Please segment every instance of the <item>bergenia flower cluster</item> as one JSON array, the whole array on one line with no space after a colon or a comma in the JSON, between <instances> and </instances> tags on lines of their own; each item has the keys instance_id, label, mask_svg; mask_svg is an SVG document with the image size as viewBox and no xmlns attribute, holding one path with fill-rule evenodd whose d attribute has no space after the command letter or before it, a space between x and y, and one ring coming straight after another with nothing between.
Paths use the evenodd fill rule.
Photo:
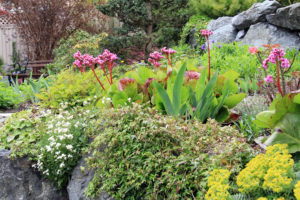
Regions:
<instances>
[{"instance_id":1,"label":"bergenia flower cluster","mask_svg":"<svg viewBox=\"0 0 300 200\"><path fill-rule=\"evenodd\" d=\"M268 67L268 63L271 63L276 64L277 79L276 83L279 93L283 96L285 95L286 91L285 87L284 72L283 68L289 68L290 66L290 62L288 59L284 58L285 52L281 49L274 48L271 52L269 56L263 62L263 68L266 70ZM273 83L273 77L270 75L266 75L266 77L264 80L269 83ZM281 88L280 78L281 77L283 85L283 92Z\"/></svg>"},{"instance_id":2,"label":"bergenia flower cluster","mask_svg":"<svg viewBox=\"0 0 300 200\"><path fill-rule=\"evenodd\" d=\"M176 51L170 48L168 49L165 47L161 49L161 51L166 57L170 66L172 67L173 63L173 54L177 53L176 52Z\"/></svg>"},{"instance_id":3,"label":"bergenia flower cluster","mask_svg":"<svg viewBox=\"0 0 300 200\"><path fill-rule=\"evenodd\" d=\"M259 51L257 47L251 47L248 49L251 54L254 55L258 53Z\"/></svg>"},{"instance_id":4,"label":"bergenia flower cluster","mask_svg":"<svg viewBox=\"0 0 300 200\"><path fill-rule=\"evenodd\" d=\"M155 67L155 69L159 69L157 68L163 64L159 62L161 61L160 60L165 58L160 52L156 51L150 54L150 59L149 57L148 62L151 62Z\"/></svg>"},{"instance_id":5,"label":"bergenia flower cluster","mask_svg":"<svg viewBox=\"0 0 300 200\"><path fill-rule=\"evenodd\" d=\"M185 77L189 78L188 79L188 81L193 80L193 79L198 80L200 76L200 73L199 73L195 71L186 71L185 73Z\"/></svg>"},{"instance_id":6,"label":"bergenia flower cluster","mask_svg":"<svg viewBox=\"0 0 300 200\"><path fill-rule=\"evenodd\" d=\"M173 62L173 55L177 52L174 50L170 48L168 50L167 47L165 47L161 49L161 53L157 51L154 52L150 54L150 58L147 60L155 66L155 69L159 69L157 68L163 64L159 62L161 61L159 60L167 58L168 62L168 63L172 68ZM162 56L162 52L163 54L167 57Z\"/></svg>"},{"instance_id":7,"label":"bergenia flower cluster","mask_svg":"<svg viewBox=\"0 0 300 200\"><path fill-rule=\"evenodd\" d=\"M268 67L268 63L270 62L275 64L280 61L282 69L283 68L287 68L290 67L290 63L289 60L283 57L285 54L285 52L281 49L274 48L271 52L271 53L268 58L264 60L263 65L263 66L266 70Z\"/></svg>"},{"instance_id":8,"label":"bergenia flower cluster","mask_svg":"<svg viewBox=\"0 0 300 200\"><path fill-rule=\"evenodd\" d=\"M107 49L101 54L94 58L94 57L88 54L81 55L81 51L78 51L74 54L75 62L73 63L81 72L82 73L86 71L86 67L88 67L93 71L94 75L101 86L104 91L105 89L102 83L97 75L95 71L96 66L99 65L102 70L107 78L108 82L111 84L113 84L112 74L112 70L114 65L114 60L118 59L117 55L112 53L108 50ZM108 78L106 70L106 68L107 68L110 74L110 78Z\"/></svg>"}]
</instances>

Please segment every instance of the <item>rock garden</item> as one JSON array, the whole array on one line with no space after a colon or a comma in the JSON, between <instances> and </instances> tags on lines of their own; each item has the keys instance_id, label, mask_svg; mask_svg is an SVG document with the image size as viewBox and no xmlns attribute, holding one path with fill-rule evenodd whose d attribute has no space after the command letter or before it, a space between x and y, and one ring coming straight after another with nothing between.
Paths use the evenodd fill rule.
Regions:
<instances>
[{"instance_id":1,"label":"rock garden","mask_svg":"<svg viewBox=\"0 0 300 200\"><path fill-rule=\"evenodd\" d=\"M0 200L116 200L120 199L221 200L300 200L300 1L251 0L239 1L198 0L158 1L129 0L83 1L71 9L83 8L89 12L80 11L83 21L69 34L62 35L49 53L45 54L32 50L47 46L39 40L28 48L31 58L54 59L51 63L46 65L42 76L36 80L32 75L23 80L17 77L13 80L8 68L1 71L0 95ZM15 25L20 25L16 15L27 16L26 5L39 17L47 12L44 28L50 23L51 14L58 12L62 17L56 20L66 19L56 1L28 0L13 1L5 8L10 10ZM119 22L117 27L109 27L109 19ZM61 8L71 8L72 3L61 2ZM76 18L70 21L70 30L76 26ZM101 21L107 22L100 29L96 29ZM14 52L20 64L21 56ZM37 31L41 35L50 33ZM50 36L44 41L53 40Z\"/></svg>"}]
</instances>

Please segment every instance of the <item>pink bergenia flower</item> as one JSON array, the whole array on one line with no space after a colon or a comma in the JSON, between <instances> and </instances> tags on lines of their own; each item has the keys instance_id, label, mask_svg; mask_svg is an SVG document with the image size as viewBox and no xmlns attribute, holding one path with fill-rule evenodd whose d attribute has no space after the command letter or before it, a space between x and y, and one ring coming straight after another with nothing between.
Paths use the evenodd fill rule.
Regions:
<instances>
[{"instance_id":1,"label":"pink bergenia flower","mask_svg":"<svg viewBox=\"0 0 300 200\"><path fill-rule=\"evenodd\" d=\"M122 91L130 84L134 84L135 83L135 79L129 78L123 78L125 79L120 79L119 84L118 86L120 91Z\"/></svg>"},{"instance_id":2,"label":"pink bergenia flower","mask_svg":"<svg viewBox=\"0 0 300 200\"><path fill-rule=\"evenodd\" d=\"M273 83L273 77L271 75L267 75L267 77L263 80L268 83Z\"/></svg>"},{"instance_id":3,"label":"pink bergenia flower","mask_svg":"<svg viewBox=\"0 0 300 200\"><path fill-rule=\"evenodd\" d=\"M266 69L268 68L268 64L269 60L268 58L264 60L263 63L263 68Z\"/></svg>"},{"instance_id":4,"label":"pink bergenia flower","mask_svg":"<svg viewBox=\"0 0 300 200\"><path fill-rule=\"evenodd\" d=\"M185 73L185 77L187 77L189 82L190 80L194 79L198 80L200 76L200 74L198 72L194 71L186 71Z\"/></svg>"},{"instance_id":5,"label":"pink bergenia flower","mask_svg":"<svg viewBox=\"0 0 300 200\"><path fill-rule=\"evenodd\" d=\"M80 60L75 60L73 64L77 67L80 68L82 67L82 62L78 61Z\"/></svg>"},{"instance_id":6,"label":"pink bergenia flower","mask_svg":"<svg viewBox=\"0 0 300 200\"><path fill-rule=\"evenodd\" d=\"M284 68L289 68L290 67L290 63L288 59L284 58L282 58L280 59L281 63L281 67Z\"/></svg>"},{"instance_id":7,"label":"pink bergenia flower","mask_svg":"<svg viewBox=\"0 0 300 200\"><path fill-rule=\"evenodd\" d=\"M168 54L168 55L176 53L176 51L170 48L168 49L165 47L161 49L161 52L165 53L163 54Z\"/></svg>"},{"instance_id":8,"label":"pink bergenia flower","mask_svg":"<svg viewBox=\"0 0 300 200\"><path fill-rule=\"evenodd\" d=\"M162 54L157 51L156 51L152 53L150 53L150 57L155 60L160 61L160 60L165 58L166 57L162 56Z\"/></svg>"},{"instance_id":9,"label":"pink bergenia flower","mask_svg":"<svg viewBox=\"0 0 300 200\"><path fill-rule=\"evenodd\" d=\"M267 59L265 59L263 63L263 66L266 70L267 66L267 63L270 62L276 64L277 61L280 61L281 65L282 68L286 68L290 67L290 63L288 59L282 57L285 55L285 52L281 49L274 48L271 52Z\"/></svg>"},{"instance_id":10,"label":"pink bergenia flower","mask_svg":"<svg viewBox=\"0 0 300 200\"><path fill-rule=\"evenodd\" d=\"M253 54L253 55L258 53L260 51L255 47L251 47L248 49L251 54Z\"/></svg>"},{"instance_id":11,"label":"pink bergenia flower","mask_svg":"<svg viewBox=\"0 0 300 200\"><path fill-rule=\"evenodd\" d=\"M82 59L81 54L81 53L82 52L78 51L72 56L76 59L81 60Z\"/></svg>"},{"instance_id":12,"label":"pink bergenia flower","mask_svg":"<svg viewBox=\"0 0 300 200\"><path fill-rule=\"evenodd\" d=\"M162 56L162 54L157 51L154 52L150 54L150 59L149 57L148 62L150 62L155 66L155 70L156 69L161 65L163 64L159 63L160 60L166 57Z\"/></svg>"},{"instance_id":13,"label":"pink bergenia flower","mask_svg":"<svg viewBox=\"0 0 300 200\"><path fill-rule=\"evenodd\" d=\"M90 54L84 54L82 58L83 58L83 65L90 67L93 67L95 63L94 62L94 57L89 55Z\"/></svg>"},{"instance_id":14,"label":"pink bergenia flower","mask_svg":"<svg viewBox=\"0 0 300 200\"><path fill-rule=\"evenodd\" d=\"M207 37L213 34L213 32L209 30L200 30L200 31L202 35Z\"/></svg>"},{"instance_id":15,"label":"pink bergenia flower","mask_svg":"<svg viewBox=\"0 0 300 200\"><path fill-rule=\"evenodd\" d=\"M168 49L165 47L160 50L165 54L165 55L167 58L169 64L172 68L173 60L173 54L177 52L176 51L170 48Z\"/></svg>"}]
</instances>

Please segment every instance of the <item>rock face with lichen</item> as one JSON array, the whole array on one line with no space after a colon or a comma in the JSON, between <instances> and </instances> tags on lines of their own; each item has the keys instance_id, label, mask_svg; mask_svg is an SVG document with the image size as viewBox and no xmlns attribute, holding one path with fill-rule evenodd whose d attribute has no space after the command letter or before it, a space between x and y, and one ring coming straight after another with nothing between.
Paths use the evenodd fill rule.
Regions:
<instances>
[{"instance_id":1,"label":"rock face with lichen","mask_svg":"<svg viewBox=\"0 0 300 200\"><path fill-rule=\"evenodd\" d=\"M264 2L255 4L247 10L233 17L222 17L211 21L206 28L213 31L215 33L210 37L216 43L242 42L243 44L252 45L259 47L265 44L272 44L270 45L278 44L283 48L300 48L300 3L296 3L289 6L283 7L276 0L265 0Z\"/></svg>"},{"instance_id":2,"label":"rock face with lichen","mask_svg":"<svg viewBox=\"0 0 300 200\"><path fill-rule=\"evenodd\" d=\"M68 196L66 191L60 191L55 188L50 182L44 179L39 175L32 170L31 166L31 162L24 158L13 160L9 159L10 151L0 149L0 199L3 200L67 200Z\"/></svg>"}]
</instances>

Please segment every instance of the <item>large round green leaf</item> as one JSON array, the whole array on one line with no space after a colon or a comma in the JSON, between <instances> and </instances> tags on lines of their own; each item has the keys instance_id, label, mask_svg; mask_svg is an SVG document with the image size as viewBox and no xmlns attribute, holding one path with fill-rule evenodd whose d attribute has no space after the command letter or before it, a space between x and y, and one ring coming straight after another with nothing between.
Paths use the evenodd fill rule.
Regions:
<instances>
[{"instance_id":1,"label":"large round green leaf","mask_svg":"<svg viewBox=\"0 0 300 200\"><path fill-rule=\"evenodd\" d=\"M281 144L288 144L289 151L290 153L294 153L300 151L300 114L298 113L288 113L276 124L275 128L275 132L268 138L264 144L266 145Z\"/></svg>"}]
</instances>

